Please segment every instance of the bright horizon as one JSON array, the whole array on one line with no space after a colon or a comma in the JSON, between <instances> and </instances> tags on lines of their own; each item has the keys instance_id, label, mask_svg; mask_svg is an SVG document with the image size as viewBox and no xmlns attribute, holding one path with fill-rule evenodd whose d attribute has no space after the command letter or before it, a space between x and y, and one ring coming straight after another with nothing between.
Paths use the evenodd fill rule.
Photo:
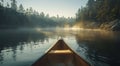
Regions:
<instances>
[{"instance_id":1,"label":"bright horizon","mask_svg":"<svg viewBox=\"0 0 120 66\"><path fill-rule=\"evenodd\" d=\"M67 17L75 17L75 14L80 7L81 9L81 6L85 6L88 0L16 0L18 5L21 4L23 5L25 9L31 7L35 10L39 12L44 12L45 14L49 14L50 18L52 16L57 16L58 14L61 18L62 16Z\"/></svg>"}]
</instances>

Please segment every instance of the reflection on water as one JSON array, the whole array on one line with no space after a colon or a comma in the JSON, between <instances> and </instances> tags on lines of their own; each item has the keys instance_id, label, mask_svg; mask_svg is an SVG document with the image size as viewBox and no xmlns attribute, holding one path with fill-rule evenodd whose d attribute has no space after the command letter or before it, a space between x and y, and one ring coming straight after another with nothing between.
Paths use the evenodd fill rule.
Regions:
<instances>
[{"instance_id":1,"label":"reflection on water","mask_svg":"<svg viewBox=\"0 0 120 66\"><path fill-rule=\"evenodd\" d=\"M18 31L1 31L0 34L0 66L11 66L9 65L14 66L20 66L27 65L22 63L24 62L25 64L25 61L28 65L27 66L31 65L30 64L26 62L30 62L29 59L33 59L33 61L35 61L34 58L31 58L35 55L31 54L32 53L36 54L34 53L37 52L33 50L39 49L38 48L40 43L41 44L43 44L48 42L49 44L50 42L48 40L47 36L43 33L39 32L31 31L22 32ZM41 53L39 56L40 58ZM40 45L41 46L43 45ZM22 64L24 65L21 65Z\"/></svg>"},{"instance_id":2,"label":"reflection on water","mask_svg":"<svg viewBox=\"0 0 120 66\"><path fill-rule=\"evenodd\" d=\"M98 66L99 63L99 66L105 66L103 65L102 64L106 63L112 66L119 65L120 65L120 53L118 52L120 49L119 47L120 41L119 42L120 38L119 32L115 32L101 31L82 31L78 34L76 34L76 38L77 42L78 43L80 47L85 47L85 49L87 46L87 49L86 49L88 54L88 56L93 62L95 66ZM108 65L104 65L106 66Z\"/></svg>"},{"instance_id":3,"label":"reflection on water","mask_svg":"<svg viewBox=\"0 0 120 66\"><path fill-rule=\"evenodd\" d=\"M118 51L120 50L119 46L120 42L120 37L119 32L100 31L84 30L76 31L72 31L66 30L68 31L62 30L39 30L39 31L32 30L30 31L0 31L0 66L29 66L33 63L40 57L44 54L47 49L52 45L62 36L62 37L69 46L82 57L94 66L111 66L120 65L120 54Z\"/></svg>"}]
</instances>

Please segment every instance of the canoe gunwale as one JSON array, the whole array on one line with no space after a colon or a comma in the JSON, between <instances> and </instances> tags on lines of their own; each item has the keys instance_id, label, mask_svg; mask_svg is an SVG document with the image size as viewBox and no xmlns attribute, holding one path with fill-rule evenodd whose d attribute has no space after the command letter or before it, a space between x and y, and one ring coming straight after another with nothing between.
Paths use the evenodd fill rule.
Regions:
<instances>
[{"instance_id":1,"label":"canoe gunwale","mask_svg":"<svg viewBox=\"0 0 120 66\"><path fill-rule=\"evenodd\" d=\"M38 65L36 65L38 63L43 61L41 59L45 59L45 57L47 57L49 54L52 54L50 53L51 52L51 50L54 50L54 48L58 45L59 46L59 44L63 44L64 46L67 47L67 50L70 50L72 52L72 55L74 55L75 58L79 58L78 61L75 62L79 64L79 62L78 61L81 61L82 63L86 65L81 65L81 66L91 66L87 61L84 60L83 58L78 55L77 53L71 49L64 41L63 39L58 40L55 44L52 45L47 51L45 51L45 54L42 55L34 64L32 64L32 66L38 66ZM57 55L61 53L56 53ZM59 50L59 49L56 49ZM65 50L65 49L62 49ZM62 50L60 49L60 50ZM79 60L79 59L81 59ZM47 60L46 61L47 62ZM59 48L59 47L58 47ZM68 54L67 54L68 55ZM77 65L78 66L78 65Z\"/></svg>"}]
</instances>

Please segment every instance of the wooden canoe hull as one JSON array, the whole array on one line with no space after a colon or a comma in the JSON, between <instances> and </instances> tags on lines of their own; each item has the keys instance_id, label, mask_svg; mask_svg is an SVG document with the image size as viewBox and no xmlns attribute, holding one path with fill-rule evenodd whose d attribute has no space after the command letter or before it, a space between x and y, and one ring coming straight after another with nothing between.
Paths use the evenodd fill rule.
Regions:
<instances>
[{"instance_id":1,"label":"wooden canoe hull","mask_svg":"<svg viewBox=\"0 0 120 66\"><path fill-rule=\"evenodd\" d=\"M90 66L90 64L83 59L78 55L68 46L67 45L62 39L58 41L53 47L48 50L48 52L35 62L32 66ZM53 50L57 50L59 51L51 52L51 51ZM64 51L65 49L65 53Z\"/></svg>"}]
</instances>

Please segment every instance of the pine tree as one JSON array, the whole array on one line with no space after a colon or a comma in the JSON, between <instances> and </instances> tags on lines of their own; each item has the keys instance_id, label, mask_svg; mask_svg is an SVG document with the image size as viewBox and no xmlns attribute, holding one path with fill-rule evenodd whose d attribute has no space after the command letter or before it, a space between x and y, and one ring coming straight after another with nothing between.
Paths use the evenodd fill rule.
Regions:
<instances>
[{"instance_id":1,"label":"pine tree","mask_svg":"<svg viewBox=\"0 0 120 66\"><path fill-rule=\"evenodd\" d=\"M16 6L17 1L15 0L11 0L11 7L13 10L17 10L17 4Z\"/></svg>"},{"instance_id":2,"label":"pine tree","mask_svg":"<svg viewBox=\"0 0 120 66\"><path fill-rule=\"evenodd\" d=\"M1 0L0 5L1 6L3 6L4 0Z\"/></svg>"},{"instance_id":3,"label":"pine tree","mask_svg":"<svg viewBox=\"0 0 120 66\"><path fill-rule=\"evenodd\" d=\"M24 8L22 4L20 4L18 12L23 13L25 12Z\"/></svg>"},{"instance_id":4,"label":"pine tree","mask_svg":"<svg viewBox=\"0 0 120 66\"><path fill-rule=\"evenodd\" d=\"M10 6L8 2L7 1L7 6L5 7L9 8Z\"/></svg>"}]
</instances>

